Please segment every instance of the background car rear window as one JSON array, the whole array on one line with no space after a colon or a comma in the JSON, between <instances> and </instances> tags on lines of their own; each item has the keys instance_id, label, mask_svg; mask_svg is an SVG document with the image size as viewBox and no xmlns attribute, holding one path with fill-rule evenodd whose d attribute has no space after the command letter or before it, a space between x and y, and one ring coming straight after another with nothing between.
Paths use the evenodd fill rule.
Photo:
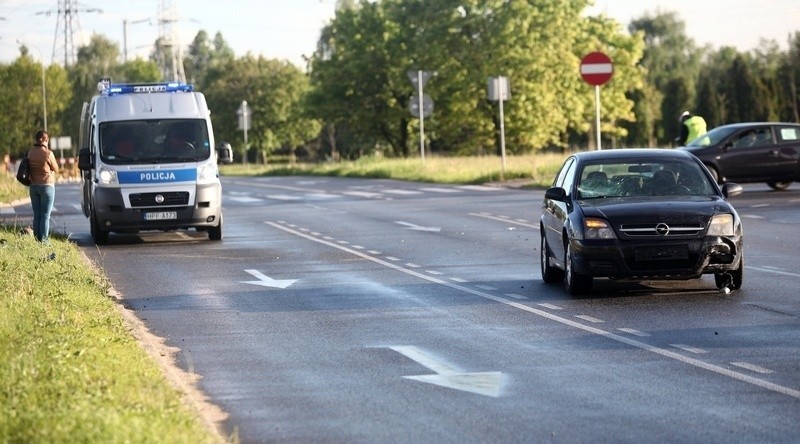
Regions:
<instances>
[{"instance_id":1,"label":"background car rear window","mask_svg":"<svg viewBox=\"0 0 800 444\"><path fill-rule=\"evenodd\" d=\"M780 129L779 133L780 141L795 141L800 139L800 131L796 128L789 128L785 127Z\"/></svg>"}]
</instances>

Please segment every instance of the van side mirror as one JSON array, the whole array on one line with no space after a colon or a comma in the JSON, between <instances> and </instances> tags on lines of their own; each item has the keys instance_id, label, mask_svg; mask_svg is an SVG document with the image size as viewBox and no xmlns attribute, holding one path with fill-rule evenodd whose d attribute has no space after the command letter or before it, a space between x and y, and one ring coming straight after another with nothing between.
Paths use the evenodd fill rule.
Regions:
<instances>
[{"instance_id":1,"label":"van side mirror","mask_svg":"<svg viewBox=\"0 0 800 444\"><path fill-rule=\"evenodd\" d=\"M218 163L225 164L229 164L233 162L233 151L230 143L226 142L219 142L216 147Z\"/></svg>"},{"instance_id":2,"label":"van side mirror","mask_svg":"<svg viewBox=\"0 0 800 444\"><path fill-rule=\"evenodd\" d=\"M94 167L93 157L90 152L89 148L80 148L78 156L78 168L82 171L88 171L93 169Z\"/></svg>"}]
</instances>

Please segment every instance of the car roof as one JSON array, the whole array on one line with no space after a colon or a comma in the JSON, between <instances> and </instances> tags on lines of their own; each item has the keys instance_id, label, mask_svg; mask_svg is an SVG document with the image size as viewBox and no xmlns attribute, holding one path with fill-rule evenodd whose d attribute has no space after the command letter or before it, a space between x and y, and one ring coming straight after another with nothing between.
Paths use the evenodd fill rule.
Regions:
<instances>
[{"instance_id":1,"label":"car roof","mask_svg":"<svg viewBox=\"0 0 800 444\"><path fill-rule=\"evenodd\" d=\"M742 122L726 124L715 127L712 129L723 128L742 128L762 126L770 125L789 126L800 126L800 124L789 122L769 122L766 121L762 122Z\"/></svg>"},{"instance_id":2,"label":"car roof","mask_svg":"<svg viewBox=\"0 0 800 444\"><path fill-rule=\"evenodd\" d=\"M622 160L634 158L644 160L651 159L655 160L676 159L690 159L695 157L691 153L681 150L661 148L625 148L621 149L611 149L580 152L572 155L581 162L589 162L597 160L613 160L617 159Z\"/></svg>"}]
</instances>

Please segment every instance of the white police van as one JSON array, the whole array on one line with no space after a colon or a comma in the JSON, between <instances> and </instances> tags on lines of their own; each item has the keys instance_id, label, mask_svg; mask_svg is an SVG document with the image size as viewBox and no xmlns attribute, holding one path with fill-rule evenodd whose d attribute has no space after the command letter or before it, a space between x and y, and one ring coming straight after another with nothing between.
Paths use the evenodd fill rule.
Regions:
<instances>
[{"instance_id":1,"label":"white police van","mask_svg":"<svg viewBox=\"0 0 800 444\"><path fill-rule=\"evenodd\" d=\"M97 245L108 243L109 233L133 233L149 230L174 230L194 228L199 231L207 231L210 240L221 240L223 236L222 194L217 163L231 163L233 154L228 143L215 148L210 113L203 95L184 83L142 84L111 84L110 79L103 79L98 86L99 94L83 105L79 142L79 166L82 176L82 210L89 219L92 238Z\"/></svg>"}]
</instances>

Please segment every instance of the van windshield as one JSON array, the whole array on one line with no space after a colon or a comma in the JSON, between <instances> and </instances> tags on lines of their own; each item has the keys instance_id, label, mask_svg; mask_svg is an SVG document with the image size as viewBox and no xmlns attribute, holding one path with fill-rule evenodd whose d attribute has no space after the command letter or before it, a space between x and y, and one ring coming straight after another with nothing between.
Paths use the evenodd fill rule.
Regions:
<instances>
[{"instance_id":1,"label":"van windshield","mask_svg":"<svg viewBox=\"0 0 800 444\"><path fill-rule=\"evenodd\" d=\"M170 119L162 120L119 121L101 123L99 127L100 152L102 161L109 164L143 164L198 161L207 160L210 155L210 142L205 119Z\"/></svg>"}]
</instances>

